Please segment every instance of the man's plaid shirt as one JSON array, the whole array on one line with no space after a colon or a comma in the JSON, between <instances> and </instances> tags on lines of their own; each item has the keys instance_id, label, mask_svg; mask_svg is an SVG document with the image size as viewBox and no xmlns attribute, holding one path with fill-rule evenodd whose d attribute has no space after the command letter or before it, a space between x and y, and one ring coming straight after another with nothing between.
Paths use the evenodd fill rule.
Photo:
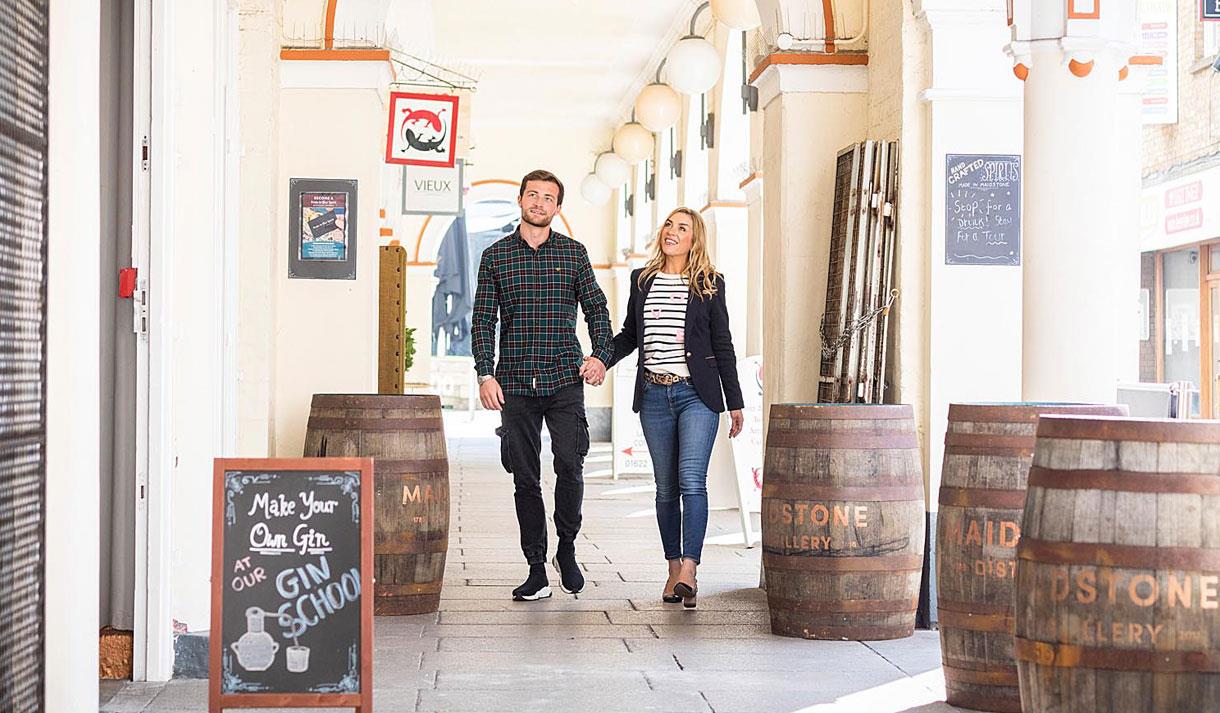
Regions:
<instances>
[{"instance_id":1,"label":"man's plaid shirt","mask_svg":"<svg viewBox=\"0 0 1220 713\"><path fill-rule=\"evenodd\" d=\"M580 382L579 370L584 356L576 334L577 302L583 311L592 343L592 355L606 364L610 363L612 334L605 295L596 282L586 249L581 243L552 230L547 240L535 252L517 230L488 247L481 257L472 321L472 350L478 375L494 374L506 394L547 397L563 387ZM498 320L502 321L499 337L499 364L495 365L493 344Z\"/></svg>"}]
</instances>

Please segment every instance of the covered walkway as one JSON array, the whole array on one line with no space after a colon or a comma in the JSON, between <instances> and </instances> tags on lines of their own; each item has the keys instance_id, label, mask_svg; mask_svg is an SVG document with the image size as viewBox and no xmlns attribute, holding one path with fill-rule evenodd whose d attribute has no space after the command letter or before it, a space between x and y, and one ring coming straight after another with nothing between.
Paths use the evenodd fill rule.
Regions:
<instances>
[{"instance_id":1,"label":"covered walkway","mask_svg":"<svg viewBox=\"0 0 1220 713\"><path fill-rule=\"evenodd\" d=\"M523 713L617 712L784 713L799 711L878 713L954 711L945 704L936 633L921 631L912 639L874 643L800 641L770 635L764 593L758 586L760 549L715 545L706 548L696 612L659 601L665 570L651 510L651 493L640 492L647 481L590 479L586 488L585 523L577 552L587 571L588 587L578 596L563 594L553 573L554 597L537 603L512 602L508 592L526 573L516 541L511 479L498 465L498 444L483 420L468 425L463 414L448 421L453 500L449 557L440 613L415 617L379 618L376 623L375 710L379 713L421 711ZM103 686L101 710L106 713L181 713L206 710L206 680ZM734 534L736 512L712 512L708 540Z\"/></svg>"}]
</instances>

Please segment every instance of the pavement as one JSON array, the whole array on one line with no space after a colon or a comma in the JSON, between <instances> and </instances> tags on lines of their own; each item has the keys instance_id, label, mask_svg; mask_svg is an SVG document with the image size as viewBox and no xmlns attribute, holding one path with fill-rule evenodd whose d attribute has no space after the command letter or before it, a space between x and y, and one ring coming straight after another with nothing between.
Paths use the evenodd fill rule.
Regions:
<instances>
[{"instance_id":1,"label":"pavement","mask_svg":"<svg viewBox=\"0 0 1220 713\"><path fill-rule=\"evenodd\" d=\"M450 546L440 612L412 617L378 617L375 622L374 709L377 713L433 712L558 713L946 713L959 710L945 704L937 633L920 631L908 639L880 642L807 641L771 635L764 592L759 587L760 549L728 544L707 545L699 572L698 608L690 612L659 600L667 570L657 535L648 478L614 481L604 477L587 478L583 529L576 549L589 581L581 595L564 595L552 570L553 598L534 603L511 602L510 592L528 573L517 544L511 477L499 465L497 440L463 413L460 420L447 414L452 506ZM102 681L100 711L107 713L182 713L207 711L207 681L174 680L162 683ZM708 540L731 543L741 532L736 511L711 512Z\"/></svg>"}]
</instances>

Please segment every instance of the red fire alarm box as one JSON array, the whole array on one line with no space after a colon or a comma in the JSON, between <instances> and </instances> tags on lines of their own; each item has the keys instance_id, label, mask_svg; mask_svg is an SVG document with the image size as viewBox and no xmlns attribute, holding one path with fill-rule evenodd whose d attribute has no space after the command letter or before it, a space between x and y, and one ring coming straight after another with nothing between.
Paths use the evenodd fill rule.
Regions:
<instances>
[{"instance_id":1,"label":"red fire alarm box","mask_svg":"<svg viewBox=\"0 0 1220 713\"><path fill-rule=\"evenodd\" d=\"M137 269L132 267L119 269L119 279L118 296L121 298L132 298L136 287Z\"/></svg>"}]
</instances>

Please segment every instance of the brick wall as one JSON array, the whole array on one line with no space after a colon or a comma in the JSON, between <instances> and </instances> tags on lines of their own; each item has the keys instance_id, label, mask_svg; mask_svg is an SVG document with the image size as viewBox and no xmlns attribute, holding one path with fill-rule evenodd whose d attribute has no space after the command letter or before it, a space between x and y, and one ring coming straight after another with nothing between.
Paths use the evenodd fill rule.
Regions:
<instances>
[{"instance_id":1,"label":"brick wall","mask_svg":"<svg viewBox=\"0 0 1220 713\"><path fill-rule=\"evenodd\" d=\"M1141 255L1141 289L1147 290L1149 297L1149 307L1147 317L1147 326L1149 338L1140 342L1139 349L1139 377L1141 382L1153 383L1157 381L1155 342L1155 304L1156 300L1155 277L1155 253L1147 252Z\"/></svg>"},{"instance_id":2,"label":"brick wall","mask_svg":"<svg viewBox=\"0 0 1220 713\"><path fill-rule=\"evenodd\" d=\"M1178 0L1178 123L1170 125L1151 125L1144 129L1143 159L1145 176L1151 176L1201 157L1220 153L1220 77L1210 69L1210 63L1214 56L1204 58L1204 23L1199 20L1199 0Z\"/></svg>"}]
</instances>

